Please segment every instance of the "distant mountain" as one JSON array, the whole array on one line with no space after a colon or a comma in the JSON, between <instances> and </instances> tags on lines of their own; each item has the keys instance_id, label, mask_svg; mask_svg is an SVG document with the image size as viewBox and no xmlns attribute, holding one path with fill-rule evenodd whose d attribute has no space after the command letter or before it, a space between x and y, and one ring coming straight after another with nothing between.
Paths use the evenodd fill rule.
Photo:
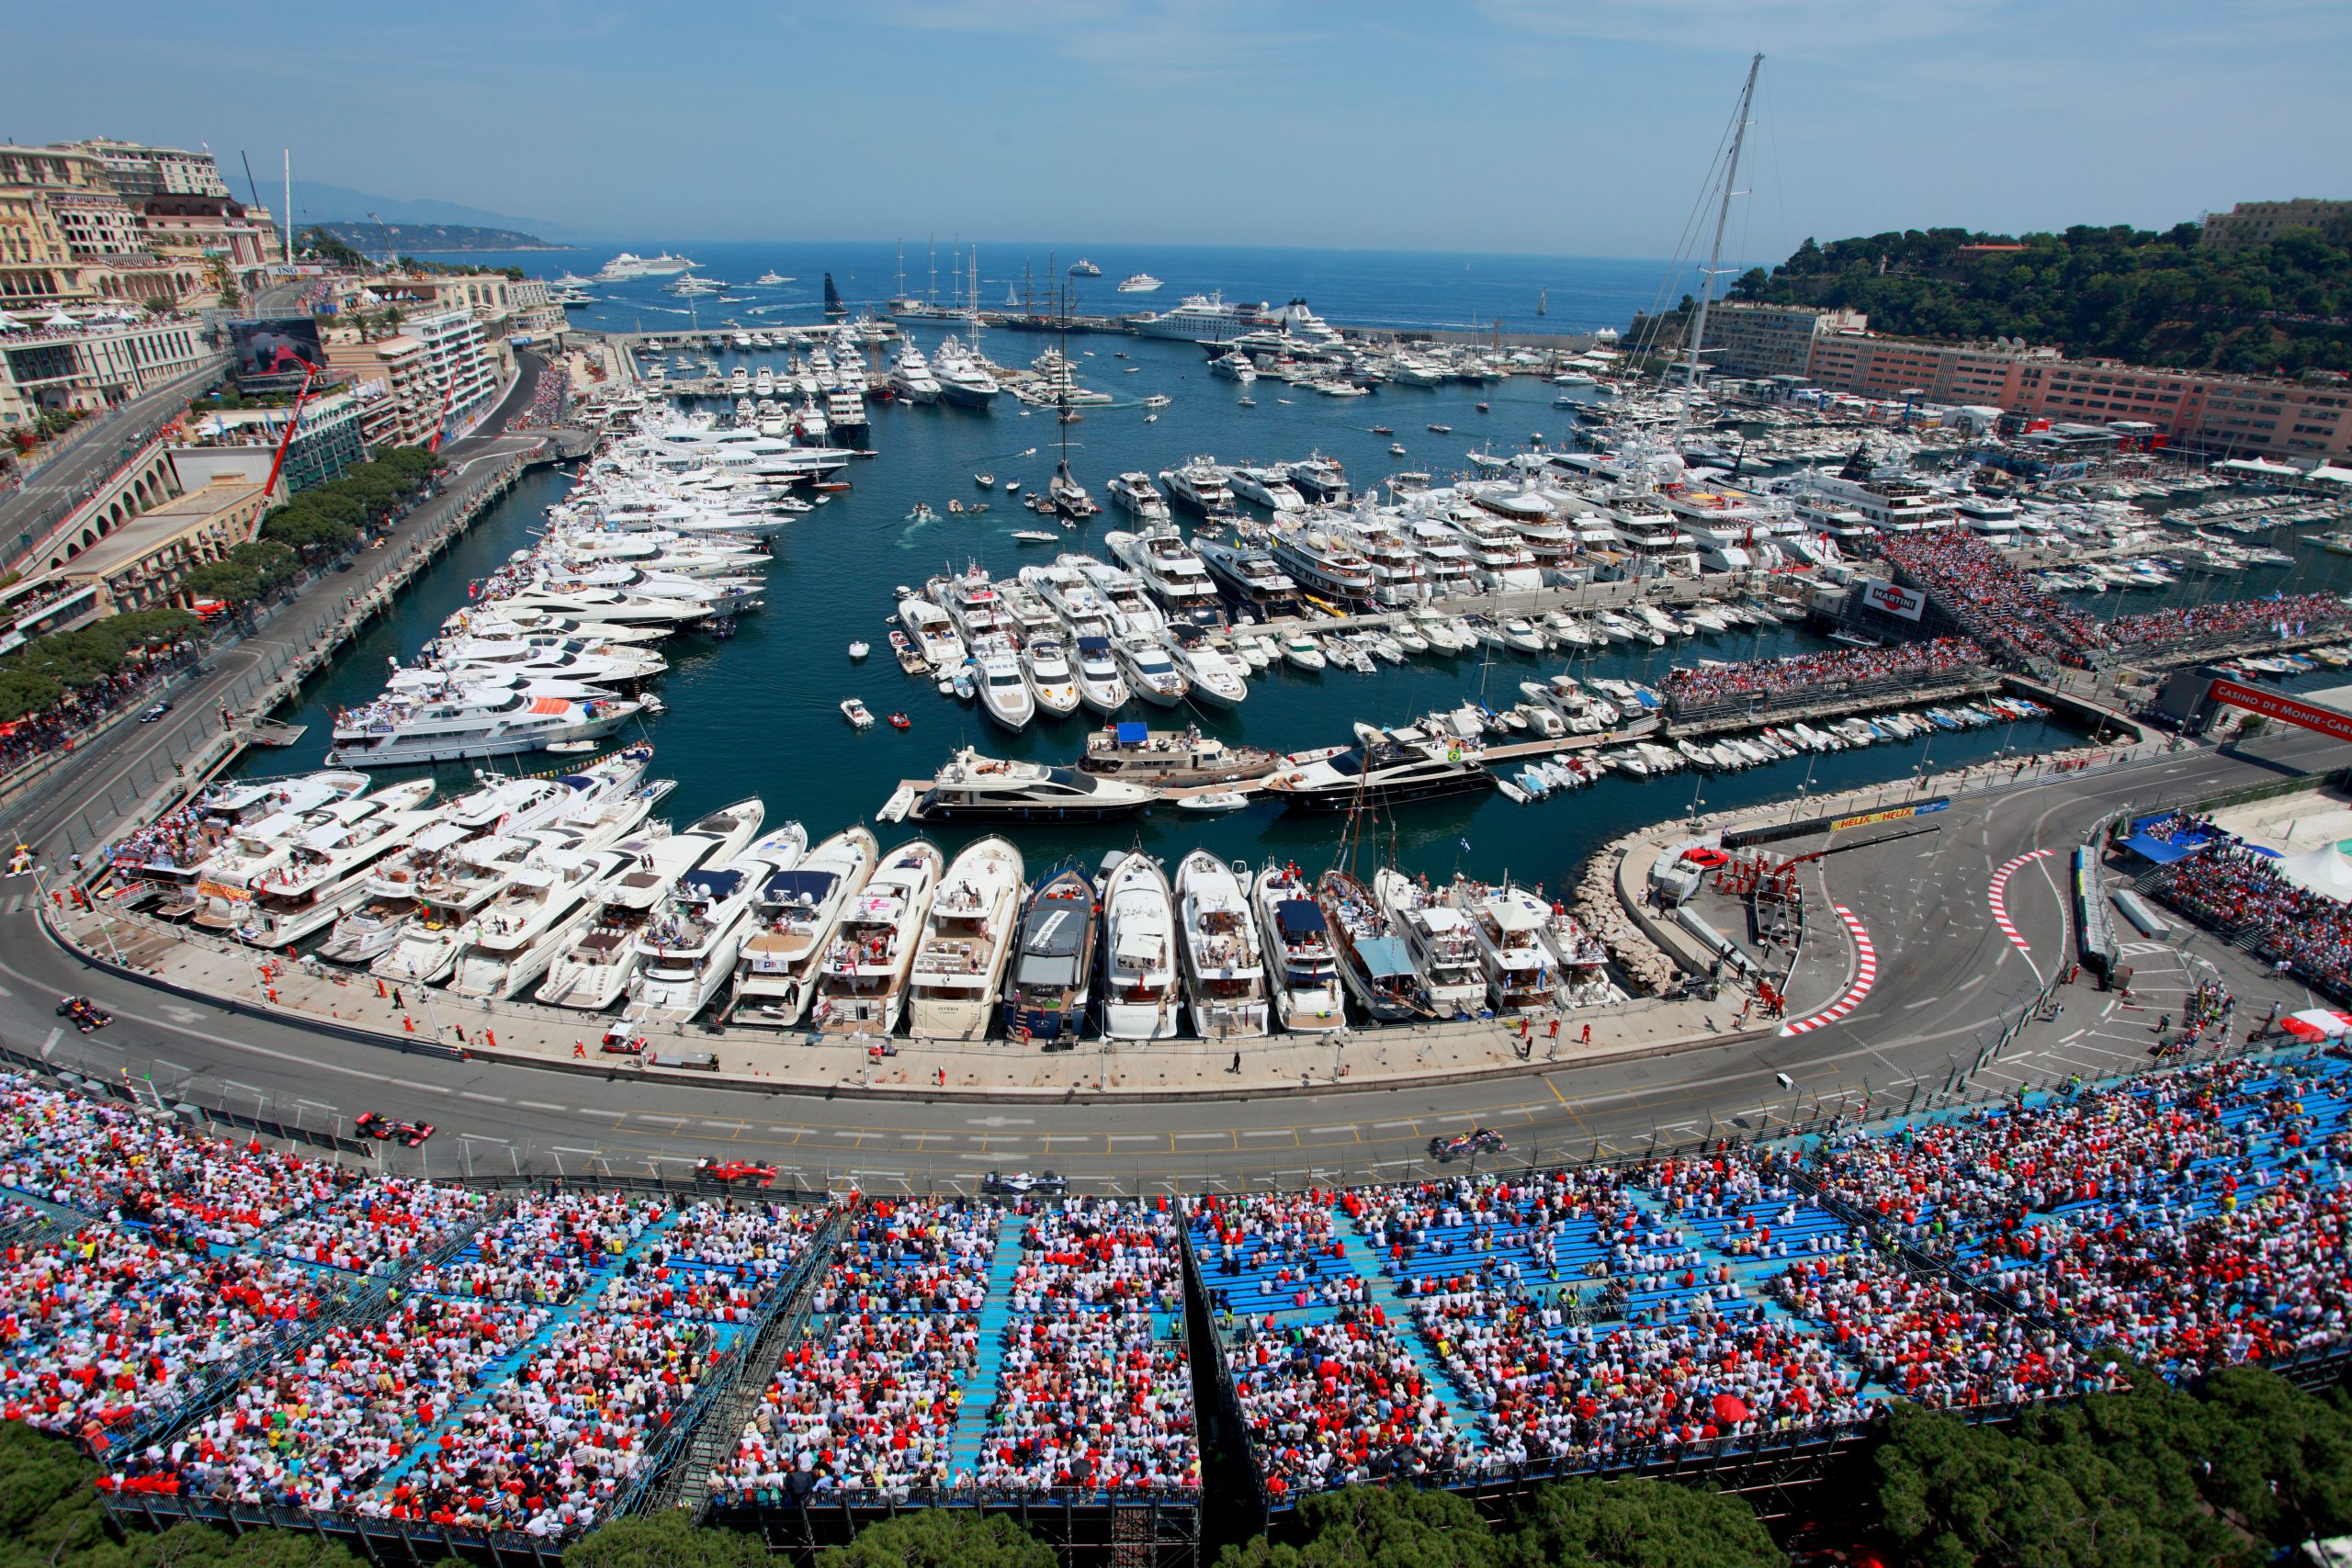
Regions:
<instances>
[{"instance_id":1,"label":"distant mountain","mask_svg":"<svg viewBox=\"0 0 2352 1568\"><path fill-rule=\"evenodd\" d=\"M540 236L542 241L567 243L593 242L609 237L534 219L478 209L432 198L398 199L313 181L297 180L293 187L296 223L304 225L339 221L372 222L371 212L389 223L451 225L517 231ZM283 200L282 191L273 191L265 185L261 197L266 207Z\"/></svg>"},{"instance_id":2,"label":"distant mountain","mask_svg":"<svg viewBox=\"0 0 2352 1568\"><path fill-rule=\"evenodd\" d=\"M537 236L510 229L469 225L386 222L379 226L375 220L330 220L315 225L363 254L375 254L388 250L394 254L422 255L480 252L507 252L571 249Z\"/></svg>"}]
</instances>

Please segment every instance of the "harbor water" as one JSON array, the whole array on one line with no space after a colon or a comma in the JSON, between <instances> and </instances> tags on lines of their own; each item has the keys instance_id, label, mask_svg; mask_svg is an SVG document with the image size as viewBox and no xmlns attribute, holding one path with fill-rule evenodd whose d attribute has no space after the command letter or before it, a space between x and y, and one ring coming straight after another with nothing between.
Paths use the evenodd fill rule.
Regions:
<instances>
[{"instance_id":1,"label":"harbor water","mask_svg":"<svg viewBox=\"0 0 2352 1568\"><path fill-rule=\"evenodd\" d=\"M1016 738L896 668L886 642L896 587L977 561L1000 577L1071 548L1107 558L1101 536L1126 521L1109 510L1052 545L1023 545L1009 535L1042 520L1004 495L1004 479L1043 485L1066 429L1073 468L1098 497L1114 473L1173 468L1197 453L1231 462L1335 456L1360 484L1409 464L1445 479L1481 444L1504 452L1564 425L1555 388L1531 377L1484 387L1385 388L1345 400L1261 380L1253 408L1238 407L1235 384L1208 377L1193 344L1099 336L1070 343L1080 380L1121 399L1067 427L1003 398L991 412L876 404L869 443L880 455L844 470L853 485L777 537L764 604L724 644L689 636L665 645L673 670L655 688L669 711L642 724L657 749L655 773L680 781L665 809L678 822L751 794L764 797L772 819L799 818L814 838L871 818L900 779L930 775L964 743L990 754L1066 761L1079 755L1090 718L1042 719ZM1439 878L1457 871L1560 886L1574 879L1596 845L1656 820L1795 795L1807 775L1815 793L1982 760L2009 746L2030 752L2078 740L2065 726L2024 723L1804 759L1736 773L1641 780L1613 774L1577 794L1521 807L1492 795L1399 807L1364 825L1355 850ZM1562 669L1564 659L1477 650L1355 673L1276 668L1255 679L1237 710L1131 707L1125 716L1285 750L1347 741L1356 719L1393 725L1472 699L1508 708L1520 683ZM336 706L360 705L381 690L389 658L409 659L468 598L468 585L526 546L568 480L535 472L300 695L301 745L244 758L246 772L278 773L322 764ZM1317 870L1341 850L1342 824L1260 802L1232 816L1204 818L1162 804L1138 818L1088 828L1015 829L1029 872L1137 844L1170 859L1197 845L1255 865L1279 858ZM1577 660L1577 672L1656 682L1675 660L1766 658L1826 645L1801 628L1779 626ZM837 705L854 694L878 715L904 709L912 729L851 730ZM983 346L999 361L1023 364L1046 340L991 331ZM975 518L946 513L948 500L979 501L977 472L996 478L990 511ZM560 761L544 755L481 765L536 773ZM1375 423L1392 424L1412 456L1394 460ZM1174 400L1148 424L1140 400L1157 391ZM950 853L979 830L933 831ZM939 515L928 524L906 520L919 501ZM853 639L875 649L861 665L846 653ZM467 769L444 768L449 786L463 784ZM917 326L926 349L944 333ZM881 829L886 843L915 829Z\"/></svg>"}]
</instances>

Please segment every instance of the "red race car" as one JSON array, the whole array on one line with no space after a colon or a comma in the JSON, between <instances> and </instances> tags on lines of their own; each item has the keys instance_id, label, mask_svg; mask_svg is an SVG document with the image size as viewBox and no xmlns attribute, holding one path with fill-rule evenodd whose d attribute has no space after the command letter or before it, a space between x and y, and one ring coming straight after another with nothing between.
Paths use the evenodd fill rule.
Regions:
<instances>
[{"instance_id":1,"label":"red race car","mask_svg":"<svg viewBox=\"0 0 2352 1568\"><path fill-rule=\"evenodd\" d=\"M409 1147L417 1147L432 1136L435 1129L434 1124L427 1122L415 1123L391 1120L373 1111L362 1111L354 1122L357 1130L379 1140L398 1139Z\"/></svg>"},{"instance_id":2,"label":"red race car","mask_svg":"<svg viewBox=\"0 0 2352 1568\"><path fill-rule=\"evenodd\" d=\"M747 1161L732 1160L722 1161L706 1158L696 1161L697 1179L730 1185L741 1183L765 1188L771 1184L776 1173L775 1167Z\"/></svg>"}]
</instances>

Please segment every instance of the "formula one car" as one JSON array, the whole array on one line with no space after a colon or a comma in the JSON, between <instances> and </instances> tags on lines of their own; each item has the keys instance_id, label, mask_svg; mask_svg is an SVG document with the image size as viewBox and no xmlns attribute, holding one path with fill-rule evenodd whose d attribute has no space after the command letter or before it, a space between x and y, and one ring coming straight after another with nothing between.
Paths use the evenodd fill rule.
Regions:
<instances>
[{"instance_id":1,"label":"formula one car","mask_svg":"<svg viewBox=\"0 0 2352 1568\"><path fill-rule=\"evenodd\" d=\"M771 1185L776 1173L775 1167L740 1160L716 1160L706 1158L696 1161L697 1179L730 1185L744 1183L764 1188Z\"/></svg>"},{"instance_id":2,"label":"formula one car","mask_svg":"<svg viewBox=\"0 0 2352 1568\"><path fill-rule=\"evenodd\" d=\"M169 711L172 705L169 700L158 700L143 712L140 720L142 725L155 722L163 718Z\"/></svg>"},{"instance_id":3,"label":"formula one car","mask_svg":"<svg viewBox=\"0 0 2352 1568\"><path fill-rule=\"evenodd\" d=\"M1506 1144L1502 1134L1479 1126L1467 1133L1449 1137L1432 1137L1428 1144L1428 1157L1442 1163L1448 1163L1481 1153L1504 1151Z\"/></svg>"},{"instance_id":4,"label":"formula one car","mask_svg":"<svg viewBox=\"0 0 2352 1568\"><path fill-rule=\"evenodd\" d=\"M990 1170L984 1185L984 1190L993 1193L1018 1195L1032 1193L1051 1194L1067 1193L1069 1179L1046 1169L1041 1176L1033 1177L1026 1172L1017 1172L1007 1175Z\"/></svg>"},{"instance_id":5,"label":"formula one car","mask_svg":"<svg viewBox=\"0 0 2352 1568\"><path fill-rule=\"evenodd\" d=\"M414 1123L388 1119L376 1111L362 1111L355 1120L356 1129L379 1140L398 1139L409 1147L417 1147L432 1136L436 1128L431 1122Z\"/></svg>"},{"instance_id":6,"label":"formula one car","mask_svg":"<svg viewBox=\"0 0 2352 1568\"><path fill-rule=\"evenodd\" d=\"M113 1022L111 1014L100 1010L85 996L70 996L62 999L56 1009L56 1015L71 1021L79 1032L86 1033Z\"/></svg>"}]
</instances>

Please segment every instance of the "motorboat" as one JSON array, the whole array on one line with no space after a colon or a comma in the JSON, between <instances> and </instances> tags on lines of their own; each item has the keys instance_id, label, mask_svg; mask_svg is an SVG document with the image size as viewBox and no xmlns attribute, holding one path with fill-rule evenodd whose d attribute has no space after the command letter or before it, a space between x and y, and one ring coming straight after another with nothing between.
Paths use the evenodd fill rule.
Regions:
<instances>
[{"instance_id":1,"label":"motorboat","mask_svg":"<svg viewBox=\"0 0 2352 1568\"><path fill-rule=\"evenodd\" d=\"M1148 703L1166 707L1179 706L1193 691L1192 683L1178 668L1168 646L1155 638L1138 635L1113 638L1111 647L1129 692Z\"/></svg>"},{"instance_id":2,"label":"motorboat","mask_svg":"<svg viewBox=\"0 0 2352 1568\"><path fill-rule=\"evenodd\" d=\"M1111 632L1118 637L1152 637L1165 628L1169 617L1145 592L1142 580L1136 572L1080 555L1065 554L1058 562L1076 566L1084 581L1092 588Z\"/></svg>"},{"instance_id":3,"label":"motorboat","mask_svg":"<svg viewBox=\"0 0 2352 1568\"><path fill-rule=\"evenodd\" d=\"M991 835L966 848L942 875L912 965L908 1016L909 1032L916 1037L973 1041L984 1038L991 1023L1002 977L1014 947L1015 919L1024 886L1023 857L1008 840Z\"/></svg>"},{"instance_id":4,"label":"motorboat","mask_svg":"<svg viewBox=\"0 0 2352 1568\"><path fill-rule=\"evenodd\" d=\"M893 395L902 401L919 404L935 403L942 398L942 386L925 355L910 338L903 341L894 360L888 381Z\"/></svg>"},{"instance_id":5,"label":"motorboat","mask_svg":"<svg viewBox=\"0 0 2352 1568\"><path fill-rule=\"evenodd\" d=\"M1195 457L1181 467L1162 471L1158 478L1176 504L1204 515L1216 513L1230 504L1230 494L1227 488L1224 472L1210 457Z\"/></svg>"},{"instance_id":6,"label":"motorboat","mask_svg":"<svg viewBox=\"0 0 2352 1568\"><path fill-rule=\"evenodd\" d=\"M1270 1032L1271 1010L1265 968L1246 886L1247 867L1236 868L1204 850L1195 850L1180 863L1173 887L1182 940L1182 983L1193 1032L1204 1039L1255 1038Z\"/></svg>"},{"instance_id":7,"label":"motorboat","mask_svg":"<svg viewBox=\"0 0 2352 1568\"><path fill-rule=\"evenodd\" d=\"M1154 792L1139 784L1069 768L986 757L968 747L962 749L908 807L908 819L919 822L950 821L1073 823L1097 822L1132 814L1154 799Z\"/></svg>"},{"instance_id":8,"label":"motorboat","mask_svg":"<svg viewBox=\"0 0 2352 1568\"><path fill-rule=\"evenodd\" d=\"M1320 644L1305 631L1294 631L1285 637L1281 646L1283 656L1285 661L1299 669L1319 671L1327 667L1329 660Z\"/></svg>"},{"instance_id":9,"label":"motorboat","mask_svg":"<svg viewBox=\"0 0 2352 1568\"><path fill-rule=\"evenodd\" d=\"M1450 902L1470 919L1491 1008L1498 1013L1520 1013L1556 1006L1561 999L1562 976L1557 956L1544 934L1552 919L1551 908L1527 890L1510 884L1489 886L1459 879L1449 892Z\"/></svg>"},{"instance_id":10,"label":"motorboat","mask_svg":"<svg viewBox=\"0 0 2352 1568\"><path fill-rule=\"evenodd\" d=\"M1178 1030L1179 985L1172 901L1168 880L1156 862L1139 851L1122 855L1105 868L1102 886L1104 928L1105 983L1102 1004L1102 1029L1105 1039L1146 1041L1173 1037Z\"/></svg>"},{"instance_id":11,"label":"motorboat","mask_svg":"<svg viewBox=\"0 0 2352 1568\"><path fill-rule=\"evenodd\" d=\"M923 657L936 670L951 670L964 663L968 652L947 611L928 598L910 594L900 600L897 607L898 618Z\"/></svg>"},{"instance_id":12,"label":"motorboat","mask_svg":"<svg viewBox=\"0 0 2352 1568\"><path fill-rule=\"evenodd\" d=\"M1223 708L1237 707L1248 697L1247 664L1217 647L1196 626L1182 624L1170 627L1166 648L1193 698L1208 705Z\"/></svg>"},{"instance_id":13,"label":"motorboat","mask_svg":"<svg viewBox=\"0 0 2352 1568\"><path fill-rule=\"evenodd\" d=\"M684 831L664 836L640 835L628 867L596 893L594 913L578 930L570 946L551 960L535 999L553 1005L600 1012L619 999L635 974L639 956L636 942L678 879L701 869L723 865L741 855L758 834L764 819L764 806L755 795L704 817Z\"/></svg>"},{"instance_id":14,"label":"motorboat","mask_svg":"<svg viewBox=\"0 0 2352 1568\"><path fill-rule=\"evenodd\" d=\"M1249 356L1238 350L1235 349L1211 359L1208 367L1210 374L1246 385L1258 378L1260 373Z\"/></svg>"},{"instance_id":15,"label":"motorboat","mask_svg":"<svg viewBox=\"0 0 2352 1568\"><path fill-rule=\"evenodd\" d=\"M481 908L461 933L463 940L444 989L452 996L495 1001L517 998L537 982L597 908L598 892L634 864L641 847L653 838L668 836L665 823L611 848L592 851L550 850L514 873L497 897Z\"/></svg>"},{"instance_id":16,"label":"motorboat","mask_svg":"<svg viewBox=\"0 0 2352 1568\"><path fill-rule=\"evenodd\" d=\"M1080 705L1080 690L1065 645L1058 637L1049 635L1031 638L1023 648L1020 658L1036 709L1053 716L1065 717L1074 713Z\"/></svg>"},{"instance_id":17,"label":"motorboat","mask_svg":"<svg viewBox=\"0 0 2352 1568\"><path fill-rule=\"evenodd\" d=\"M1106 484L1106 493L1112 505L1129 513L1142 523L1168 520L1170 515L1168 501L1154 483L1149 475L1139 471L1130 471L1116 476Z\"/></svg>"},{"instance_id":18,"label":"motorboat","mask_svg":"<svg viewBox=\"0 0 2352 1568\"><path fill-rule=\"evenodd\" d=\"M1018 656L1001 649L986 653L978 660L977 683L980 704L989 718L1009 731L1019 732L1035 716L1037 704Z\"/></svg>"},{"instance_id":19,"label":"motorboat","mask_svg":"<svg viewBox=\"0 0 2352 1568\"><path fill-rule=\"evenodd\" d=\"M863 888L854 896L821 963L819 990L811 1013L812 1027L826 1035L886 1036L894 1032L905 1004L910 969L944 863L940 849L926 840L916 839L888 852Z\"/></svg>"},{"instance_id":20,"label":"motorboat","mask_svg":"<svg viewBox=\"0 0 2352 1568\"><path fill-rule=\"evenodd\" d=\"M1104 636L1080 636L1076 641L1075 676L1080 698L1087 706L1105 715L1114 714L1127 704L1130 695L1110 638Z\"/></svg>"},{"instance_id":21,"label":"motorboat","mask_svg":"<svg viewBox=\"0 0 2352 1568\"><path fill-rule=\"evenodd\" d=\"M1492 787L1493 777L1477 756L1461 741L1390 732L1359 743L1330 757L1272 774L1263 786L1285 806L1303 810L1344 811L1359 804L1386 806L1484 791Z\"/></svg>"},{"instance_id":22,"label":"motorboat","mask_svg":"<svg viewBox=\"0 0 2352 1568\"><path fill-rule=\"evenodd\" d=\"M1252 798L1241 790L1227 789L1180 797L1174 803L1177 809L1201 815L1222 814L1247 809Z\"/></svg>"},{"instance_id":23,"label":"motorboat","mask_svg":"<svg viewBox=\"0 0 2352 1568\"><path fill-rule=\"evenodd\" d=\"M1068 864L1039 884L1023 912L1013 954L1004 983L1004 1021L1007 1037L1020 1043L1070 1044L1083 1031L1087 1020L1099 927L1097 890L1080 868Z\"/></svg>"},{"instance_id":24,"label":"motorboat","mask_svg":"<svg viewBox=\"0 0 2352 1568\"><path fill-rule=\"evenodd\" d=\"M1271 552L1277 565L1298 583L1304 592L1348 603L1368 603L1375 582L1370 562L1330 531L1318 527L1276 527Z\"/></svg>"},{"instance_id":25,"label":"motorboat","mask_svg":"<svg viewBox=\"0 0 2352 1568\"><path fill-rule=\"evenodd\" d=\"M1422 998L1419 969L1382 902L1351 873L1334 866L1317 880L1316 897L1334 948L1342 982L1360 1010L1377 1023L1431 1016L1433 1010Z\"/></svg>"},{"instance_id":26,"label":"motorboat","mask_svg":"<svg viewBox=\"0 0 2352 1568\"><path fill-rule=\"evenodd\" d=\"M875 722L873 716L860 698L853 697L843 700L838 706L849 724L854 728L862 730L872 728Z\"/></svg>"},{"instance_id":27,"label":"motorboat","mask_svg":"<svg viewBox=\"0 0 2352 1568\"><path fill-rule=\"evenodd\" d=\"M1431 1012L1439 1018L1471 1018L1485 1010L1488 998L1479 946L1467 915L1396 869L1385 866L1374 874L1373 889L1419 976L1420 994Z\"/></svg>"},{"instance_id":28,"label":"motorboat","mask_svg":"<svg viewBox=\"0 0 2352 1568\"><path fill-rule=\"evenodd\" d=\"M1088 735L1085 751L1076 765L1086 772L1171 788L1250 780L1272 772L1282 760L1274 753L1261 748L1234 745L1202 732L1197 726L1180 731L1153 731L1141 722L1128 721L1098 729Z\"/></svg>"},{"instance_id":29,"label":"motorboat","mask_svg":"<svg viewBox=\"0 0 2352 1568\"><path fill-rule=\"evenodd\" d=\"M1271 993L1275 1017L1284 1029L1299 1032L1330 1032L1346 1026L1344 988L1324 916L1309 887L1294 866L1270 865L1259 874L1252 889L1252 902L1271 973Z\"/></svg>"},{"instance_id":30,"label":"motorboat","mask_svg":"<svg viewBox=\"0 0 2352 1568\"><path fill-rule=\"evenodd\" d=\"M1146 591L1166 609L1170 619L1212 625L1223 619L1218 590L1201 557L1188 545L1173 523L1163 518L1134 533L1115 529L1104 536L1104 547L1140 580Z\"/></svg>"},{"instance_id":31,"label":"motorboat","mask_svg":"<svg viewBox=\"0 0 2352 1568\"><path fill-rule=\"evenodd\" d=\"M387 692L362 708L338 711L326 760L336 767L405 766L512 755L537 750L559 741L604 739L643 708L643 702L611 695L577 697L529 694L503 685L463 686L453 682L441 689L416 693Z\"/></svg>"},{"instance_id":32,"label":"motorboat","mask_svg":"<svg viewBox=\"0 0 2352 1568\"><path fill-rule=\"evenodd\" d=\"M729 1010L729 1021L785 1029L797 1024L808 1009L817 989L820 964L853 899L864 888L879 854L873 833L855 826L821 841L797 866L771 872L754 896L752 919L739 949L736 987Z\"/></svg>"},{"instance_id":33,"label":"motorboat","mask_svg":"<svg viewBox=\"0 0 2352 1568\"><path fill-rule=\"evenodd\" d=\"M1305 499L1290 481L1286 468L1238 466L1226 471L1226 479L1231 494L1253 504L1277 513L1302 512L1307 507Z\"/></svg>"},{"instance_id":34,"label":"motorboat","mask_svg":"<svg viewBox=\"0 0 2352 1568\"><path fill-rule=\"evenodd\" d=\"M1298 585L1269 553L1254 545L1194 539L1192 547L1238 616L1261 623L1297 614L1301 606Z\"/></svg>"},{"instance_id":35,"label":"motorboat","mask_svg":"<svg viewBox=\"0 0 2352 1568\"><path fill-rule=\"evenodd\" d=\"M773 874L796 868L806 850L806 831L796 822L763 838L751 852L722 865L688 872L674 884L666 903L638 934L639 973L631 983L627 1021L634 1031L677 1027L699 1014L734 976L741 948L754 921L756 902Z\"/></svg>"},{"instance_id":36,"label":"motorboat","mask_svg":"<svg viewBox=\"0 0 2352 1568\"><path fill-rule=\"evenodd\" d=\"M464 945L463 929L525 869L536 863L543 847L537 835L514 834L471 838L434 856L408 886L415 905L415 916L402 926L397 939L368 964L368 972L379 978L414 985L436 984L450 971Z\"/></svg>"},{"instance_id":37,"label":"motorboat","mask_svg":"<svg viewBox=\"0 0 2352 1568\"><path fill-rule=\"evenodd\" d=\"M1161 280L1147 273L1137 272L1120 282L1116 287L1118 293L1147 293L1158 290L1163 286Z\"/></svg>"},{"instance_id":38,"label":"motorboat","mask_svg":"<svg viewBox=\"0 0 2352 1568\"><path fill-rule=\"evenodd\" d=\"M266 818L238 833L201 866L197 893L208 902L196 923L231 926L240 940L268 950L288 947L327 927L368 897L370 872L433 818L431 781L416 780L369 795L341 799L283 825Z\"/></svg>"}]
</instances>

